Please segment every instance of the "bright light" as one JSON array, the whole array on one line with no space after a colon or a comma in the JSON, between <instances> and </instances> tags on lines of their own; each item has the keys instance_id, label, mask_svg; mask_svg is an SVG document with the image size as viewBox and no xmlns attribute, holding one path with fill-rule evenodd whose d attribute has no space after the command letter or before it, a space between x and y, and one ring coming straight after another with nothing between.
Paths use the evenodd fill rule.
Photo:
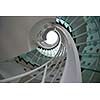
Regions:
<instances>
[{"instance_id":1,"label":"bright light","mask_svg":"<svg viewBox=\"0 0 100 100\"><path fill-rule=\"evenodd\" d=\"M45 41L47 44L53 44L57 42L58 38L58 36L56 32L54 31L49 31L47 34L46 38L48 39Z\"/></svg>"}]
</instances>

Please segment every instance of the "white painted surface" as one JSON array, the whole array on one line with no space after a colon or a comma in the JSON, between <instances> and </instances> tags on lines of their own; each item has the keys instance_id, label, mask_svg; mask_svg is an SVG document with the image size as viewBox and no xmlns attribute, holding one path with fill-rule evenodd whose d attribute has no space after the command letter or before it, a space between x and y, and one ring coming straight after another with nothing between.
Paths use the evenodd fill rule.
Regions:
<instances>
[{"instance_id":1,"label":"white painted surface","mask_svg":"<svg viewBox=\"0 0 100 100\"><path fill-rule=\"evenodd\" d=\"M39 17L35 16L37 17L33 16L35 17L0 17L0 61L4 60L9 59L18 55L23 54L21 53L29 51L29 34L31 29L34 24L40 20L45 18L49 18L50 17L37 16Z\"/></svg>"},{"instance_id":2,"label":"white painted surface","mask_svg":"<svg viewBox=\"0 0 100 100\"><path fill-rule=\"evenodd\" d=\"M24 66L20 64L17 64L14 60L10 60L10 61L2 63L0 63L0 73L4 76L2 77L7 78L21 74L25 72L24 70ZM12 82L17 82L18 80L14 81Z\"/></svg>"},{"instance_id":3,"label":"white painted surface","mask_svg":"<svg viewBox=\"0 0 100 100\"><path fill-rule=\"evenodd\" d=\"M10 58L11 58L29 50L28 45L29 37L28 37L30 30L32 27L35 22L36 24L36 21L40 21L38 20L42 18L33 17L29 17L27 20L28 17L10 17L1 17L0 20L1 24L0 22L0 60L4 60ZM75 44L73 40L68 32L66 32L65 35L67 38L66 44L67 52L67 60L65 66L64 72L62 77L61 82L65 83L68 82L81 82L81 71L79 58L77 50ZM0 71L3 71L0 73L4 73L5 76L3 77L8 77L13 76L17 74L19 74L23 72L23 70L21 66L17 65L13 62L12 64L12 62L8 64L0 64Z\"/></svg>"},{"instance_id":4,"label":"white painted surface","mask_svg":"<svg viewBox=\"0 0 100 100\"><path fill-rule=\"evenodd\" d=\"M81 75L81 70L79 57L77 49L75 44L71 36L65 29L62 29L66 31L67 32L64 32L67 39L65 46L66 46L67 50L67 58L64 70L62 77L61 82L66 83L75 83L82 82Z\"/></svg>"}]
</instances>

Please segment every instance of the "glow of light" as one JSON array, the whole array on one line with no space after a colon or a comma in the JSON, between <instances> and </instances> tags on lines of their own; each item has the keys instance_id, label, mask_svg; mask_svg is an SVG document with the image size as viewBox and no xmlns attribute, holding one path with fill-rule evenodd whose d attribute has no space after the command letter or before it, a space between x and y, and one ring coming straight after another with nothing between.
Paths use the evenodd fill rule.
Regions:
<instances>
[{"instance_id":1,"label":"glow of light","mask_svg":"<svg viewBox=\"0 0 100 100\"><path fill-rule=\"evenodd\" d=\"M47 44L53 44L57 42L58 38L58 36L56 32L54 31L49 31L47 34L46 38L48 39L45 41Z\"/></svg>"}]
</instances>

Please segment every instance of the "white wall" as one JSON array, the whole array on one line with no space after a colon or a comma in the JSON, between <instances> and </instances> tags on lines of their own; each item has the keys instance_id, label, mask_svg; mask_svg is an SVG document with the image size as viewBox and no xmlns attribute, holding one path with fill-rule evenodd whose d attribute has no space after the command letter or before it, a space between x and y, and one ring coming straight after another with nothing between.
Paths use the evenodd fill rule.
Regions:
<instances>
[{"instance_id":1,"label":"white wall","mask_svg":"<svg viewBox=\"0 0 100 100\"><path fill-rule=\"evenodd\" d=\"M28 45L29 39L29 34L32 27L35 23L42 19L47 18L45 15L45 17L41 16L43 17L39 16L41 17L0 17L0 61L8 59L14 57L23 53L23 52L27 52L29 49L28 47L29 43Z\"/></svg>"},{"instance_id":2,"label":"white wall","mask_svg":"<svg viewBox=\"0 0 100 100\"><path fill-rule=\"evenodd\" d=\"M2 63L0 63L0 74L3 75L4 78L6 78L14 76L25 72L24 70L24 66L20 64L18 64L13 60L10 61Z\"/></svg>"}]
</instances>

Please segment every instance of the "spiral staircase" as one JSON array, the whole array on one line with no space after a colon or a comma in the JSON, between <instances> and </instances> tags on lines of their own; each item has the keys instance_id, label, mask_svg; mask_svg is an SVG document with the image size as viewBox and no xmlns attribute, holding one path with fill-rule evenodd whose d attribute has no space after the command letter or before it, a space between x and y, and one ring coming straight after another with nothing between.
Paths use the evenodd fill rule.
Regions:
<instances>
[{"instance_id":1,"label":"spiral staircase","mask_svg":"<svg viewBox=\"0 0 100 100\"><path fill-rule=\"evenodd\" d=\"M74 79L74 74L73 74L73 78L71 78L75 81L66 81L66 77L70 77L66 75L66 65L68 64L67 68L68 67L76 66L75 67L75 69L77 69L81 66L82 83L83 82L100 82L100 31L99 33L100 29L99 30L100 24L100 17L86 16L85 17L81 16L58 16L60 17L55 17L55 19L49 19L41 21L34 26L33 27L30 33L30 42L32 50L26 53L24 53L20 55L9 60L4 61L0 63L0 67L1 66L6 69L4 66L12 66L12 64L16 65L20 69L16 72L12 72L12 75L6 74L4 73L6 72L1 73L0 71L0 82L8 82L31 83L41 83L39 82L46 83L50 83L69 82L81 82L80 72L76 72L79 74L77 75L75 74L78 78ZM46 43L47 37L46 37L48 32L50 31L52 30L57 34L58 38L58 39L55 44L50 44ZM33 33L38 33L34 35L35 39L33 41ZM32 46L36 44L35 48ZM78 60L78 56L79 54L79 58ZM16 67L12 67L12 69L14 68ZM73 69L73 73L74 73L74 70ZM78 55L77 53L78 50ZM80 63L79 61L80 58Z\"/></svg>"},{"instance_id":2,"label":"spiral staircase","mask_svg":"<svg viewBox=\"0 0 100 100\"><path fill-rule=\"evenodd\" d=\"M91 16L93 17L88 16L83 17L79 16L80 17L62 17L60 18L62 22L63 20L66 21L69 25L69 27L72 27L71 34L77 47L77 48L79 55L81 63L81 67L82 77L83 82L100 82L100 34L99 30L100 24L100 17L95 17ZM61 22L59 23L62 25L64 25ZM70 29L69 30L70 32Z\"/></svg>"}]
</instances>

